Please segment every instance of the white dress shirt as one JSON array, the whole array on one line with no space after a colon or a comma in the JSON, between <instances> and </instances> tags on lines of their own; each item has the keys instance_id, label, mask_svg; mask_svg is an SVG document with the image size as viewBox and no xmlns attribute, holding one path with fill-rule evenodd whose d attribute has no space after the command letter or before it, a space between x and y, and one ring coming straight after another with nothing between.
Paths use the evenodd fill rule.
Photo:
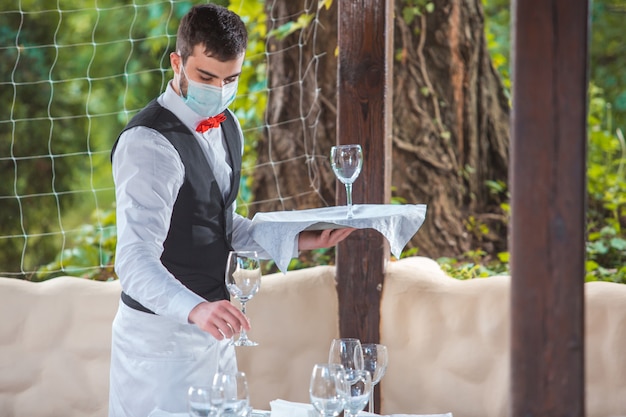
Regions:
<instances>
[{"instance_id":1,"label":"white dress shirt","mask_svg":"<svg viewBox=\"0 0 626 417\"><path fill-rule=\"evenodd\" d=\"M160 260L163 249L163 244L168 232L174 204L185 177L185 168L174 146L160 133L150 128L139 126L126 131L120 136L112 166L116 192L117 242L115 268L124 292L155 313L171 318L180 323L188 323L189 312L204 299L187 288L164 267ZM232 173L221 128L211 129L203 134L195 132L195 128L202 117L191 111L168 83L167 89L158 99L158 103L175 114L194 134L205 154L224 196L230 192L230 180ZM248 231L251 220L234 213L233 220L233 247L240 250L245 249L259 251L261 256L267 256Z\"/></svg>"}]
</instances>

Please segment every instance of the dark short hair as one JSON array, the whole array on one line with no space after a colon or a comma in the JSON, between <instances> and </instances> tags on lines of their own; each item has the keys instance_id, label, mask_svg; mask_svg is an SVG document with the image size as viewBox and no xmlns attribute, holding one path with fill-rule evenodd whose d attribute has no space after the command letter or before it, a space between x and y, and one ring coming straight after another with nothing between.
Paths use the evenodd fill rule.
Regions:
<instances>
[{"instance_id":1,"label":"dark short hair","mask_svg":"<svg viewBox=\"0 0 626 417\"><path fill-rule=\"evenodd\" d=\"M200 43L205 47L204 54L211 56L223 62L235 59L245 53L248 37L245 25L238 15L224 7L213 4L204 4L195 6L182 18L178 29L176 47L184 62L193 52L193 48Z\"/></svg>"}]
</instances>

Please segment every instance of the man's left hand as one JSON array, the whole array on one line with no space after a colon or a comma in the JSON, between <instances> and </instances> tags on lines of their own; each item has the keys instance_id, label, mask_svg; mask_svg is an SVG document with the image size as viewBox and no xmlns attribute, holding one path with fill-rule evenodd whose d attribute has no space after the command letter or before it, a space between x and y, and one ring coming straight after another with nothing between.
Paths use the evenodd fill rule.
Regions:
<instances>
[{"instance_id":1,"label":"man's left hand","mask_svg":"<svg viewBox=\"0 0 626 417\"><path fill-rule=\"evenodd\" d=\"M320 231L304 231L299 234L298 241L298 250L307 250L331 247L336 245L342 241L356 229L352 228L341 228L337 229L328 229Z\"/></svg>"}]
</instances>

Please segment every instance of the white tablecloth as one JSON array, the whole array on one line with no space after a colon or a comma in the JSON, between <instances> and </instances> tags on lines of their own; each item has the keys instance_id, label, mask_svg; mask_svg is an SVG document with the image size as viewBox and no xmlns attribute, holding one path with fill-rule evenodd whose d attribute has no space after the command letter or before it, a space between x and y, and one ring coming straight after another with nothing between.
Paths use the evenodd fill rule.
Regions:
<instances>
[{"instance_id":1,"label":"white tablecloth","mask_svg":"<svg viewBox=\"0 0 626 417\"><path fill-rule=\"evenodd\" d=\"M293 402L280 399L270 401L271 412L270 417L319 417L319 414L310 403L306 403ZM380 415L363 411L358 414L361 417L443 417L453 417L452 413L436 414L402 414Z\"/></svg>"},{"instance_id":2,"label":"white tablecloth","mask_svg":"<svg viewBox=\"0 0 626 417\"><path fill-rule=\"evenodd\" d=\"M360 229L372 228L378 231L388 240L392 254L399 259L403 248L415 234L424 222L426 213L426 205L363 204L353 206L353 218L347 219L347 206L338 206L304 210L284 211L258 213L253 217L250 230L253 238L272 258L281 272L286 272L289 264L297 248L297 235L304 230L317 230L331 228L349 227Z\"/></svg>"},{"instance_id":3,"label":"white tablecloth","mask_svg":"<svg viewBox=\"0 0 626 417\"><path fill-rule=\"evenodd\" d=\"M251 417L319 417L319 413L315 410L311 404L287 401L280 399L270 401L271 411L257 410L253 410ZM402 414L380 415L363 411L359 413L359 417L453 417L452 413L438 414ZM162 410L156 409L147 417L188 417L189 413L170 413Z\"/></svg>"}]
</instances>

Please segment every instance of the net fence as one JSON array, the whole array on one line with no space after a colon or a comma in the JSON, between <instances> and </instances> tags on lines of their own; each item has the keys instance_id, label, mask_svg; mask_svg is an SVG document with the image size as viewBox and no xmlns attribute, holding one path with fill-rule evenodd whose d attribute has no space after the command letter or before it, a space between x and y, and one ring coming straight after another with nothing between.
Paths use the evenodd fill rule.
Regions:
<instances>
[{"instance_id":1,"label":"net fence","mask_svg":"<svg viewBox=\"0 0 626 417\"><path fill-rule=\"evenodd\" d=\"M177 23L193 4L205 2L150 0L43 0L9 0L0 7L0 179L0 276L42 280L57 275L78 275L101 279L113 278L112 261L115 245L114 193L110 163L110 149L123 126L152 99L162 92L172 76L168 55L175 49ZM244 129L247 156L244 162L244 179L239 206L244 215L252 201L249 178L256 169L255 144L271 124L264 112L268 94L267 63L270 57L315 41L314 37L293 37L298 41L279 50L270 45L268 34L279 35L318 25L318 2L303 2L303 8L291 16L272 16L272 5L262 1L235 0L220 2L243 17L250 33L250 42L238 95L233 107ZM301 77L317 78L317 57L294 64L293 78L283 82L303 85ZM299 123L315 130L315 108L301 108ZM314 147L300 146L305 151L291 158L310 161L326 157L309 153ZM309 169L308 193L319 193L316 169ZM281 180L276 176L276 205L291 197L280 191ZM273 171L273 166L284 163L270 158L266 165ZM271 125L295 122L273 119ZM315 83L307 83L307 88L317 89Z\"/></svg>"}]
</instances>

